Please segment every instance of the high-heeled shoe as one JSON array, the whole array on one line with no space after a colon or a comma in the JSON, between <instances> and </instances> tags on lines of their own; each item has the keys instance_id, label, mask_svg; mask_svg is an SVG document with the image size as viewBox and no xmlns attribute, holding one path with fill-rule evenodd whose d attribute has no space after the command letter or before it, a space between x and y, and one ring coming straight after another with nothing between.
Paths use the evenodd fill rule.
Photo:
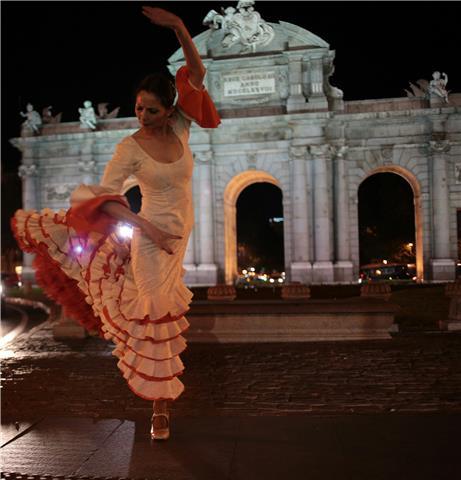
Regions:
<instances>
[{"instance_id":1,"label":"high-heeled shoe","mask_svg":"<svg viewBox=\"0 0 461 480\"><path fill-rule=\"evenodd\" d=\"M170 435L169 426L170 422L169 417L169 413L153 413L151 420L151 428L150 432L152 441L153 440L166 440L168 439ZM163 428L159 429L158 428L154 428L154 419L157 417L162 417L166 419L167 421L167 426Z\"/></svg>"}]
</instances>

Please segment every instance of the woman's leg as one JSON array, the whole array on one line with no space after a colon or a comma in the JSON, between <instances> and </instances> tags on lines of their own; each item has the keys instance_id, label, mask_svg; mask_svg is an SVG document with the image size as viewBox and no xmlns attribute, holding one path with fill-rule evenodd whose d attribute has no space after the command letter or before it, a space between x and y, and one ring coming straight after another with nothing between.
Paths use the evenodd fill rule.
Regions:
<instances>
[{"instance_id":1,"label":"woman's leg","mask_svg":"<svg viewBox=\"0 0 461 480\"><path fill-rule=\"evenodd\" d=\"M168 400L156 400L153 404L153 408L154 414L168 414ZM154 417L153 424L154 429L161 429L168 428L168 421L166 417L162 415Z\"/></svg>"}]
</instances>

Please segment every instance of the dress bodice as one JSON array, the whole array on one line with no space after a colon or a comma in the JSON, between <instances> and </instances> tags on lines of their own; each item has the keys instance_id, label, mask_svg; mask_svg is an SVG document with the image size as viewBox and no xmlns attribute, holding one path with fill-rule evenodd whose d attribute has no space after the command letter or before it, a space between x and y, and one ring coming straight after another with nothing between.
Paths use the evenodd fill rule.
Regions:
<instances>
[{"instance_id":1,"label":"dress bodice","mask_svg":"<svg viewBox=\"0 0 461 480\"><path fill-rule=\"evenodd\" d=\"M183 234L185 229L193 224L192 184L193 156L188 143L189 129L190 123L185 117L178 113L173 128L183 147L183 154L180 159L170 163L158 162L142 148L133 136L126 136L117 146L116 153L106 168L102 181L101 186L120 193L124 180L130 175L134 176L138 181L142 197L142 206L139 214L150 221L160 228L173 234Z\"/></svg>"}]
</instances>

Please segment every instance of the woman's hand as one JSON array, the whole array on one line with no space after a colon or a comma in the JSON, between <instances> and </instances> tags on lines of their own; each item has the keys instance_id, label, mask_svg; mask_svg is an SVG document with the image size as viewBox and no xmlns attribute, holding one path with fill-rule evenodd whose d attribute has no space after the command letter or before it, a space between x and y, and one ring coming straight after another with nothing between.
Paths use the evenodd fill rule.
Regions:
<instances>
[{"instance_id":1,"label":"woman's hand","mask_svg":"<svg viewBox=\"0 0 461 480\"><path fill-rule=\"evenodd\" d=\"M153 225L153 224L146 220L141 227L142 231L149 237L151 241L162 249L166 251L170 255L174 253L170 246L168 245L168 241L172 239L181 239L182 237L177 235L173 235L159 229Z\"/></svg>"},{"instance_id":2,"label":"woman's hand","mask_svg":"<svg viewBox=\"0 0 461 480\"><path fill-rule=\"evenodd\" d=\"M142 13L153 23L157 25L175 30L182 25L182 20L176 15L161 8L144 6Z\"/></svg>"}]
</instances>

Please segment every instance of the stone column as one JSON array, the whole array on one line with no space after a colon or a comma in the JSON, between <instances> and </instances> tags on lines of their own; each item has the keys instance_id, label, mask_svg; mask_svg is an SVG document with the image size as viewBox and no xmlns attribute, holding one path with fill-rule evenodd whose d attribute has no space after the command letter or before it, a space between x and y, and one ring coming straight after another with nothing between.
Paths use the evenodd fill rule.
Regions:
<instances>
[{"instance_id":1,"label":"stone column","mask_svg":"<svg viewBox=\"0 0 461 480\"><path fill-rule=\"evenodd\" d=\"M312 282L312 265L309 260L309 240L308 217L308 204L306 178L306 156L307 150L306 146L295 146L290 148L290 153L292 172L292 184L293 188L292 205L292 242L293 248L291 268L291 280L307 284Z\"/></svg>"},{"instance_id":2,"label":"stone column","mask_svg":"<svg viewBox=\"0 0 461 480\"><path fill-rule=\"evenodd\" d=\"M334 281L332 258L332 234L330 224L330 218L331 214L330 210L328 173L327 161L330 155L330 146L327 144L310 146L310 152L313 157L314 167L314 243L315 261L313 265L313 281L317 283L330 283Z\"/></svg>"},{"instance_id":3,"label":"stone column","mask_svg":"<svg viewBox=\"0 0 461 480\"><path fill-rule=\"evenodd\" d=\"M324 85L323 58L319 57L320 58L311 58L309 61L310 85L310 91L308 99L309 104L309 108L313 108L321 110L328 110L328 102L326 97L324 93Z\"/></svg>"},{"instance_id":4,"label":"stone column","mask_svg":"<svg viewBox=\"0 0 461 480\"><path fill-rule=\"evenodd\" d=\"M213 220L213 208L212 183L211 166L212 152L210 150L202 152L196 152L195 157L198 163L199 177L199 238L199 263L197 267L197 282L204 285L216 285L217 281L217 266L214 262L214 243Z\"/></svg>"},{"instance_id":5,"label":"stone column","mask_svg":"<svg viewBox=\"0 0 461 480\"><path fill-rule=\"evenodd\" d=\"M353 264L350 257L350 246L349 235L350 231L349 218L349 212L348 189L346 179L345 156L348 150L348 146L340 146L335 149L335 160L334 164L335 170L334 180L335 202L335 214L334 218L335 232L335 246L336 260L334 266L335 282L349 282L353 281Z\"/></svg>"},{"instance_id":6,"label":"stone column","mask_svg":"<svg viewBox=\"0 0 461 480\"><path fill-rule=\"evenodd\" d=\"M82 175L82 183L87 184L95 184L97 181L96 177L97 169L96 163L93 158L92 151L93 141L88 141L90 142L86 142L82 145L80 158L78 162L79 170Z\"/></svg>"},{"instance_id":7,"label":"stone column","mask_svg":"<svg viewBox=\"0 0 461 480\"><path fill-rule=\"evenodd\" d=\"M288 58L289 80L289 95L287 101L287 111L290 112L307 108L306 99L303 94L302 87L302 55L289 55Z\"/></svg>"},{"instance_id":8,"label":"stone column","mask_svg":"<svg viewBox=\"0 0 461 480\"><path fill-rule=\"evenodd\" d=\"M18 174L22 181L22 210L33 210L38 208L37 188L38 174L38 168L36 164L31 162L29 163L27 157L24 161L28 162L21 165L18 170ZM32 266L34 256L35 255L23 252L22 279L23 283L30 282L34 283L35 279L35 275Z\"/></svg>"},{"instance_id":9,"label":"stone column","mask_svg":"<svg viewBox=\"0 0 461 480\"><path fill-rule=\"evenodd\" d=\"M449 141L444 140L442 141L429 141L429 152L431 156L432 170L432 199L433 229L434 235L433 239L434 245L432 250L433 256L430 261L432 268L432 280L445 281L455 279L455 261L451 258L450 249L449 200L447 177L447 163L445 155L451 148Z\"/></svg>"}]
</instances>

